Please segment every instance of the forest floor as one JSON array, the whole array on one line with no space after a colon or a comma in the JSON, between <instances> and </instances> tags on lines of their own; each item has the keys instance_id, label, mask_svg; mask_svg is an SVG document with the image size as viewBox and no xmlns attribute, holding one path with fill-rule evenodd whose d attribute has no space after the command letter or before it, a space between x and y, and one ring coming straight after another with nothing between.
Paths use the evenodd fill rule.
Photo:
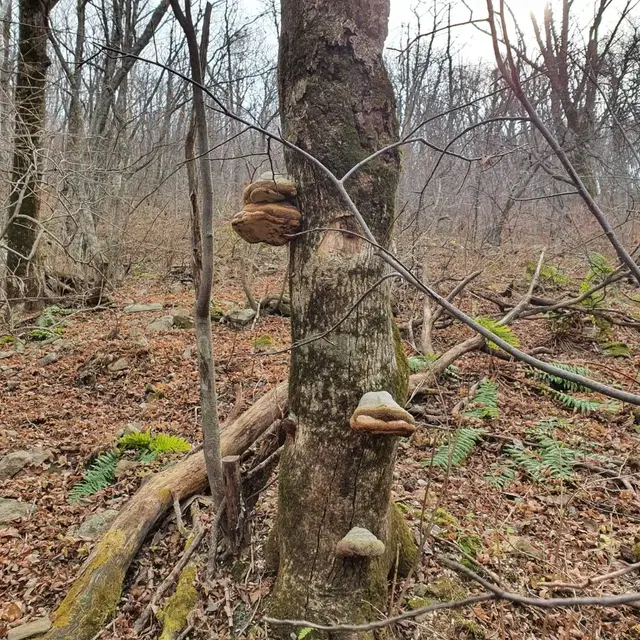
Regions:
<instances>
[{"instance_id":1,"label":"forest floor","mask_svg":"<svg viewBox=\"0 0 640 640\"><path fill-rule=\"evenodd\" d=\"M635 572L579 590L551 590L544 581L576 583L623 568L640 560L640 431L629 406L589 405L584 414L565 408L555 396L540 391L539 382L525 366L476 352L458 361L457 368L419 402L436 416L421 424L414 437L400 442L393 492L418 540L421 520L430 530L422 560L409 582L397 582L394 612L438 600L458 599L481 590L477 585L436 564L434 554L441 551L466 562L481 575L486 568L510 591L538 596L615 594L640 590L640 576ZM17 500L30 507L25 517L0 524L0 639L14 626L54 612L92 548L95 535L78 535L78 527L92 515L120 508L148 476L182 454L166 454L148 463L127 465L111 486L70 505L67 495L97 454L114 446L119 433L128 427L181 436L195 446L202 439L197 420L198 388L193 329L149 330L148 324L177 308L192 308L193 292L159 278L131 278L114 296L114 307L100 311L78 311L63 317L58 341L26 340L22 349L5 337L0 345L0 455L40 447L47 456L0 483L0 498ZM398 638L640 639L640 612L630 608L542 610L485 602L475 607L402 623L395 630ZM250 522L250 544L239 561L224 565L213 582L198 581L202 603L192 616L190 638L270 638L261 616L274 579L265 566L263 546L276 510L276 477L263 493ZM240 385L244 409L288 375L288 355L267 353L289 345L289 319L268 315L242 331L215 324L215 345L221 418L233 409ZM608 356L590 321L559 335L545 319L515 323L522 348L547 347L545 359L587 367L594 377L628 390L638 389L640 336L636 330L616 327L605 339L625 342L631 353L623 357ZM130 569L116 619L104 632L103 638L135 638L132 624L182 553L185 540L174 519L167 517L152 533ZM485 377L494 382L498 409L493 418L478 419L451 410L468 395L470 387ZM466 459L440 467L432 463L445 445L456 442L458 428L485 430L483 434L468 432L476 441ZM230 280L215 298L224 310L243 305L242 287ZM439 351L469 334L457 325L435 334ZM161 302L164 310L123 315L123 308L131 303ZM476 313L497 313L492 305L465 295L462 305ZM255 290L278 292L280 285L275 277L255 281ZM399 314L400 324L408 319L408 307ZM499 291L510 279L506 277L492 289ZM143 637L159 637L157 626ZM589 402L604 399L577 393Z\"/></svg>"}]
</instances>

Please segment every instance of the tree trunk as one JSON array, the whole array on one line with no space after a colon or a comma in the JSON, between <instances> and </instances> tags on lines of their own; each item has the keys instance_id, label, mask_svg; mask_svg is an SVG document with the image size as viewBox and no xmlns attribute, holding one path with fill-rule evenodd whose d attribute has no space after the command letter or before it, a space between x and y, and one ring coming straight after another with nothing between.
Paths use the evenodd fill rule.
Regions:
<instances>
[{"instance_id":1,"label":"tree trunk","mask_svg":"<svg viewBox=\"0 0 640 640\"><path fill-rule=\"evenodd\" d=\"M29 307L37 307L40 302L42 280L37 268L37 241L39 234L38 222L40 203L40 186L41 142L45 110L45 88L46 72L50 63L47 53L48 16L58 0L23 0L20 4L19 49L15 95L16 115L15 119L14 150L11 192L9 198L9 227L7 233L7 290L9 298L26 299Z\"/></svg>"},{"instance_id":2,"label":"tree trunk","mask_svg":"<svg viewBox=\"0 0 640 640\"><path fill-rule=\"evenodd\" d=\"M404 523L389 504L397 437L355 435L348 422L364 392L387 389L401 405L405 402L407 375L403 352L395 348L388 287L386 283L364 298L355 312L328 337L293 350L290 378L291 411L296 433L288 439L280 462L278 524L279 570L271 610L274 617L359 622L373 618L385 605L390 558L396 558L398 530ZM339 176L371 153L397 139L394 94L382 59L390 0L283 0L279 68L281 111L285 137L316 157ZM320 231L302 235L291 244L292 341L296 342L327 330L344 316L349 307L385 273L385 266L365 241L336 232ZM400 156L394 151L376 159L346 185L380 243L387 246L391 239ZM287 153L287 168L298 184L304 231L320 227L359 231L357 224L325 177L297 154ZM386 544L386 555L372 560L337 558L335 545L354 526L366 528Z\"/></svg>"}]
</instances>

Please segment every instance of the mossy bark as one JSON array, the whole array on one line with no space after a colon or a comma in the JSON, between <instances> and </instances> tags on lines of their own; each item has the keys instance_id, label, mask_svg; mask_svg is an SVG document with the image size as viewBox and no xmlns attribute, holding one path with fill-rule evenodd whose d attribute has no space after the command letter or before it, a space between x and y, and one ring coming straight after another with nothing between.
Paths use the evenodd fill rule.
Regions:
<instances>
[{"instance_id":1,"label":"mossy bark","mask_svg":"<svg viewBox=\"0 0 640 640\"><path fill-rule=\"evenodd\" d=\"M7 290L9 299L27 299L27 308L37 308L41 303L41 279L38 272L36 244L39 233L38 223L40 204L42 149L42 136L45 111L45 90L46 72L50 63L47 52L49 13L58 0L22 0L20 4L18 65L15 92L16 113L15 118L14 148L11 191L9 197L9 223L6 237L7 247Z\"/></svg>"},{"instance_id":2,"label":"mossy bark","mask_svg":"<svg viewBox=\"0 0 640 640\"><path fill-rule=\"evenodd\" d=\"M388 561L343 559L335 557L335 544L354 526L365 527L395 551L391 533L389 506L397 437L354 435L348 421L364 392L385 389L402 402L404 374L396 356L387 282L366 296L355 311L326 339L293 349L290 379L291 417L296 425L295 436L288 438L280 463L278 530L279 570L270 613L276 617L362 622L375 617L377 608L384 608L387 591ZM382 58L389 8L389 0L283 0L279 69L281 112L285 136L320 160L339 177L377 149L397 139L394 96ZM360 231L358 224L324 176L296 153L287 152L287 169L297 183L304 230L334 228L302 235L291 244L291 277L292 337L294 342L322 333L343 318L348 308L377 282L386 270L367 243L338 230ZM348 189L381 245L390 245L400 158L395 150L378 158L349 180Z\"/></svg>"}]
</instances>

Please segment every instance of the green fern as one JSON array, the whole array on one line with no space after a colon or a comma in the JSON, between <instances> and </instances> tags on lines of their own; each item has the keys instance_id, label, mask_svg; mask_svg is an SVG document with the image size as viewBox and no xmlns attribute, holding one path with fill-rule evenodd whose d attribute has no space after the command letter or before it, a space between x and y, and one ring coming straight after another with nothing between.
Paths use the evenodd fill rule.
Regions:
<instances>
[{"instance_id":1,"label":"green fern","mask_svg":"<svg viewBox=\"0 0 640 640\"><path fill-rule=\"evenodd\" d=\"M156 435L152 435L150 430L143 433L134 433L125 435L120 438L117 443L121 449L138 450L145 452L153 452L157 455L162 453L173 452L185 452L190 450L190 445L185 439L175 435L161 433Z\"/></svg>"},{"instance_id":2,"label":"green fern","mask_svg":"<svg viewBox=\"0 0 640 640\"><path fill-rule=\"evenodd\" d=\"M109 451L99 455L83 475L83 480L74 486L69 493L68 498L69 503L76 503L82 498L95 493L111 485L115 478L115 471L119 458L119 453L116 451Z\"/></svg>"},{"instance_id":3,"label":"green fern","mask_svg":"<svg viewBox=\"0 0 640 640\"><path fill-rule=\"evenodd\" d=\"M571 284L570 279L557 268L553 265L543 265L540 270L539 275L540 279L545 281L550 284L558 286L567 286ZM537 263L532 262L527 264L526 268L529 275L533 275L537 268Z\"/></svg>"},{"instance_id":4,"label":"green fern","mask_svg":"<svg viewBox=\"0 0 640 640\"><path fill-rule=\"evenodd\" d=\"M603 255L596 252L592 252L588 254L589 270L583 281L581 282L579 292L583 294L604 281L610 274L614 272L614 269ZM599 306L603 298L601 293L597 299L594 294L582 301L582 304L593 308Z\"/></svg>"},{"instance_id":5,"label":"green fern","mask_svg":"<svg viewBox=\"0 0 640 640\"><path fill-rule=\"evenodd\" d=\"M495 488L503 490L507 488L515 479L516 475L516 468L514 462L507 458L502 464L495 464L491 466L491 472L485 475L483 479L489 484Z\"/></svg>"},{"instance_id":6,"label":"green fern","mask_svg":"<svg viewBox=\"0 0 640 640\"><path fill-rule=\"evenodd\" d=\"M142 451L139 455L137 461L147 464L152 462L156 459L158 455L156 451Z\"/></svg>"},{"instance_id":7,"label":"green fern","mask_svg":"<svg viewBox=\"0 0 640 640\"><path fill-rule=\"evenodd\" d=\"M154 436L151 445L151 450L159 454L169 452L184 452L189 451L191 447L189 443L182 437L170 434L165 434L161 433Z\"/></svg>"},{"instance_id":8,"label":"green fern","mask_svg":"<svg viewBox=\"0 0 640 640\"><path fill-rule=\"evenodd\" d=\"M516 347L520 346L519 340L515 333L507 326L498 324L498 321L488 316L480 316L475 318L474 318L476 322L493 333L511 346ZM498 345L488 339L488 346L493 349L499 349Z\"/></svg>"},{"instance_id":9,"label":"green fern","mask_svg":"<svg viewBox=\"0 0 640 640\"><path fill-rule=\"evenodd\" d=\"M620 404L613 402L601 402L582 398L574 396L556 390L550 389L552 395L568 409L582 413L586 413L603 410L615 413L620 410Z\"/></svg>"},{"instance_id":10,"label":"green fern","mask_svg":"<svg viewBox=\"0 0 640 640\"><path fill-rule=\"evenodd\" d=\"M411 373L418 373L423 371L427 369L439 357L434 354L432 355L428 355L412 356L408 358L408 362Z\"/></svg>"},{"instance_id":11,"label":"green fern","mask_svg":"<svg viewBox=\"0 0 640 640\"><path fill-rule=\"evenodd\" d=\"M466 459L485 432L483 429L461 428L456 431L450 444L441 446L435 454L433 458L433 465L441 468L445 468L458 466ZM426 461L427 466L430 461Z\"/></svg>"},{"instance_id":12,"label":"green fern","mask_svg":"<svg viewBox=\"0 0 640 640\"><path fill-rule=\"evenodd\" d=\"M471 418L482 418L497 419L499 415L498 402L498 388L497 384L489 380L483 380L480 384L471 404L470 409L464 412L463 416Z\"/></svg>"},{"instance_id":13,"label":"green fern","mask_svg":"<svg viewBox=\"0 0 640 640\"><path fill-rule=\"evenodd\" d=\"M576 392L588 392L589 389L578 383L573 382L556 375L548 373L544 371L536 369L529 369L536 378L545 382L555 388L558 389ZM592 377L591 371L586 367L570 364L558 362L551 362L550 364L559 369L585 377Z\"/></svg>"},{"instance_id":14,"label":"green fern","mask_svg":"<svg viewBox=\"0 0 640 640\"><path fill-rule=\"evenodd\" d=\"M117 444L121 449L130 450L142 450L151 448L153 437L150 430L139 433L130 433L122 436L118 439Z\"/></svg>"}]
</instances>

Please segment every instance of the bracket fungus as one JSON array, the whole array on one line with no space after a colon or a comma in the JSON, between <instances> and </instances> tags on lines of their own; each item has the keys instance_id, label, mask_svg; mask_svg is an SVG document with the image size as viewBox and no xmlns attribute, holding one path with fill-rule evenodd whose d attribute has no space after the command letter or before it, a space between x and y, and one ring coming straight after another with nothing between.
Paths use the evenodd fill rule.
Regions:
<instances>
[{"instance_id":1,"label":"bracket fungus","mask_svg":"<svg viewBox=\"0 0 640 640\"><path fill-rule=\"evenodd\" d=\"M395 402L391 394L385 391L366 392L362 397L350 420L351 430L376 435L388 435L409 436L416 430L415 421L412 415Z\"/></svg>"},{"instance_id":2,"label":"bracket fungus","mask_svg":"<svg viewBox=\"0 0 640 640\"><path fill-rule=\"evenodd\" d=\"M359 527L354 527L337 543L335 551L337 556L342 557L356 557L373 558L383 555L385 551L385 545L375 535L365 528Z\"/></svg>"},{"instance_id":3,"label":"bracket fungus","mask_svg":"<svg viewBox=\"0 0 640 640\"><path fill-rule=\"evenodd\" d=\"M242 211L234 215L231 222L232 229L247 242L252 243L262 242L274 246L282 246L291 240L288 236L295 233L300 229L301 221L301 214L293 202L297 194L296 184L284 176L268 172L261 175L259 179L246 187L243 193L244 206Z\"/></svg>"}]
</instances>

